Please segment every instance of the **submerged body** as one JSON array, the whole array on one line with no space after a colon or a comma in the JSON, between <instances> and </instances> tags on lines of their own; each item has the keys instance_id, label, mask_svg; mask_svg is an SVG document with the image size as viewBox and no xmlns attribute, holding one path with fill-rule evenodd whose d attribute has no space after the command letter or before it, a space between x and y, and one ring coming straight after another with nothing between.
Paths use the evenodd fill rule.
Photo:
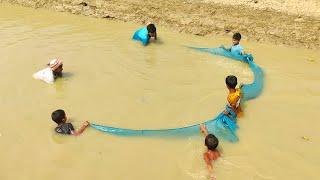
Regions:
<instances>
[{"instance_id":1,"label":"submerged body","mask_svg":"<svg viewBox=\"0 0 320 180\"><path fill-rule=\"evenodd\" d=\"M33 73L33 78L39 80L41 80L49 84L53 84L56 78L61 77L62 77L63 66L63 62L61 60L57 59L53 59L48 63L46 68L37 72L34 75Z\"/></svg>"},{"instance_id":2,"label":"submerged body","mask_svg":"<svg viewBox=\"0 0 320 180\"><path fill-rule=\"evenodd\" d=\"M68 122L67 123L67 118L66 114L63 109L59 109L52 112L51 117L54 122L57 123L58 126L55 128L55 132L60 134L69 135L73 135L77 136L82 134L87 127L89 127L89 122L87 121L84 122L81 127L77 130L75 130L72 124Z\"/></svg>"}]
</instances>

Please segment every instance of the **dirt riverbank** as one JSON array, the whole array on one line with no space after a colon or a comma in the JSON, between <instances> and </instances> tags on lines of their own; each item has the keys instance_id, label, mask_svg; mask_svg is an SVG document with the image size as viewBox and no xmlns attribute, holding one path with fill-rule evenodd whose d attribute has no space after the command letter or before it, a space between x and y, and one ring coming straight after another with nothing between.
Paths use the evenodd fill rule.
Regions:
<instances>
[{"instance_id":1,"label":"dirt riverbank","mask_svg":"<svg viewBox=\"0 0 320 180\"><path fill-rule=\"evenodd\" d=\"M184 32L202 36L207 35L230 35L234 32L241 32L244 37L251 41L270 42L276 44L282 44L290 46L299 47L316 48L320 47L320 18L315 10L311 16L309 11L302 11L298 13L292 13L292 10L289 11L284 8L273 9L268 6L264 8L257 8L252 5L244 3L239 3L232 5L229 3L215 3L211 1L168 0L155 1L149 0L95 0L97 1L82 0L0 0L0 2L7 2L13 4L17 4L28 7L39 8L46 8L58 11L84 15L115 20L135 22L145 24L149 22L153 22L159 25L167 27L173 31ZM247 3L254 3L254 6L259 7L259 0L254 0Z\"/></svg>"}]
</instances>

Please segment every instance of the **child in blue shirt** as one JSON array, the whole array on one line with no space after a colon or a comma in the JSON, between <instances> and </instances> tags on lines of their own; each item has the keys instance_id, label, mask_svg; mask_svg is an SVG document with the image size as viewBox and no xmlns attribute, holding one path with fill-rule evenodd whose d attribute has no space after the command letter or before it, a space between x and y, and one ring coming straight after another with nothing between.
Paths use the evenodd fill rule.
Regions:
<instances>
[{"instance_id":1,"label":"child in blue shirt","mask_svg":"<svg viewBox=\"0 0 320 180\"><path fill-rule=\"evenodd\" d=\"M143 42L141 43L146 46L149 42L152 37L156 40L157 40L157 35L156 28L154 24L150 24L148 25L147 26L147 27L142 28L138 30L134 33L133 38L135 40Z\"/></svg>"},{"instance_id":2,"label":"child in blue shirt","mask_svg":"<svg viewBox=\"0 0 320 180\"><path fill-rule=\"evenodd\" d=\"M228 49L232 54L243 55L244 53L242 46L240 45L241 35L240 33L235 33L233 36L232 41L233 45Z\"/></svg>"}]
</instances>

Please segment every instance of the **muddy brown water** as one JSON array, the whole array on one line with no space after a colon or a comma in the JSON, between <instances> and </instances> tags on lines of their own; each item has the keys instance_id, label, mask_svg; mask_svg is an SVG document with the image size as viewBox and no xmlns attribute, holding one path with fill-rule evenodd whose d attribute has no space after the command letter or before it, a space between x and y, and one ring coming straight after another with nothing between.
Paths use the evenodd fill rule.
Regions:
<instances>
[{"instance_id":1,"label":"muddy brown water","mask_svg":"<svg viewBox=\"0 0 320 180\"><path fill-rule=\"evenodd\" d=\"M230 39L219 37L199 37L190 35L173 33L158 26L160 40L145 47L131 40L132 32L141 26L135 24L123 23L53 12L47 10L23 8L0 4L0 69L1 77L0 100L1 104L0 147L0 180L44 179L48 180L61 179L174 179L178 180L193 179L199 180L206 179L207 172L202 157L204 149L202 136L171 138L139 138L111 136L89 128L81 137L72 137L56 135L53 130L55 125L50 118L51 112L59 108L65 109L71 122L78 128L85 119L91 122L126 128L148 129L178 127L201 122L215 117L225 106L227 92L224 82L225 75L236 74L240 82L247 83L252 81L252 73L246 65L223 58L192 51L182 45L188 45L214 47L223 44L231 44ZM256 179L260 180L271 179L317 179L320 162L318 155L320 148L320 125L318 112L320 99L320 54L316 51L275 46L268 44L260 44L243 41L246 50L254 54L255 60L265 70L266 80L263 94L257 99L247 102L245 106L245 116L239 120L239 143L233 144L222 141L219 146L223 156L214 165L216 177L220 180L237 179L241 180ZM50 58L59 57L64 61L65 77L50 85L33 79L31 74L44 67Z\"/></svg>"}]
</instances>

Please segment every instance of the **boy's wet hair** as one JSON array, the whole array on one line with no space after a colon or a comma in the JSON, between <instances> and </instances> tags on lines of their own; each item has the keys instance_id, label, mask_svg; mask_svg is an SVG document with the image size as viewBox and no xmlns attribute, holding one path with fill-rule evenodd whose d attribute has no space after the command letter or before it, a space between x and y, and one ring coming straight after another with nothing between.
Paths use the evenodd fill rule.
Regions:
<instances>
[{"instance_id":1,"label":"boy's wet hair","mask_svg":"<svg viewBox=\"0 0 320 180\"><path fill-rule=\"evenodd\" d=\"M233 75L228 75L230 76L227 76L225 80L226 84L229 88L233 88L234 89L237 85L237 77Z\"/></svg>"},{"instance_id":2,"label":"boy's wet hair","mask_svg":"<svg viewBox=\"0 0 320 180\"><path fill-rule=\"evenodd\" d=\"M63 119L65 119L66 115L64 111L64 110L59 109L57 110L53 112L52 112L51 116L52 120L58 124L63 123Z\"/></svg>"},{"instance_id":3,"label":"boy's wet hair","mask_svg":"<svg viewBox=\"0 0 320 180\"><path fill-rule=\"evenodd\" d=\"M215 150L217 147L219 143L219 141L216 136L215 136L212 134L208 134L205 139L205 144L209 150Z\"/></svg>"},{"instance_id":4,"label":"boy's wet hair","mask_svg":"<svg viewBox=\"0 0 320 180\"><path fill-rule=\"evenodd\" d=\"M241 39L241 34L240 33L236 33L233 35L233 39L240 41Z\"/></svg>"},{"instance_id":5,"label":"boy's wet hair","mask_svg":"<svg viewBox=\"0 0 320 180\"><path fill-rule=\"evenodd\" d=\"M156 32L156 28L154 24L151 24L147 25L148 34L149 33L155 33Z\"/></svg>"}]
</instances>

